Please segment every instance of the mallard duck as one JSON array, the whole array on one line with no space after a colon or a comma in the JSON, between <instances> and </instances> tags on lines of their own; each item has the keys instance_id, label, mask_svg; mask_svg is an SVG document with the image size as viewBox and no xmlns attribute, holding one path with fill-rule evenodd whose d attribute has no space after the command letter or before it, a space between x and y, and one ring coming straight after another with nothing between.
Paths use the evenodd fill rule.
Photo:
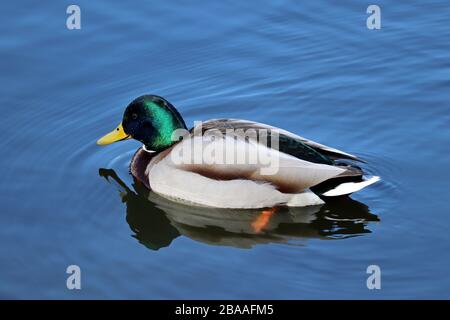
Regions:
<instances>
[{"instance_id":1,"label":"mallard duck","mask_svg":"<svg viewBox=\"0 0 450 320\"><path fill-rule=\"evenodd\" d=\"M154 192L168 199L193 205L223 208L261 208L281 206L298 206L321 205L327 198L348 195L378 181L379 177L364 178L362 169L352 162L363 161L351 154L318 143L281 129L264 124L245 120L231 119L214 119L197 124L189 130L180 114L172 104L162 97L155 95L143 95L132 101L126 108L122 121L115 129L98 140L97 145L105 145L132 138L141 142L143 146L137 150L130 163L130 171L133 176Z\"/></svg>"}]
</instances>

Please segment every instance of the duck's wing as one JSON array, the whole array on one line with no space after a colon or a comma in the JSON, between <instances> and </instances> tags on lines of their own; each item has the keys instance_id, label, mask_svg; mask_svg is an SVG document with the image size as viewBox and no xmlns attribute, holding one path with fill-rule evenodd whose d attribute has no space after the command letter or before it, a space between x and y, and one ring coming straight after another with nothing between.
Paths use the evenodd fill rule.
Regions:
<instances>
[{"instance_id":1,"label":"duck's wing","mask_svg":"<svg viewBox=\"0 0 450 320\"><path fill-rule=\"evenodd\" d=\"M347 174L353 175L350 169L346 167L306 161L249 139L238 136L209 134L200 135L192 134L184 136L182 140L170 148L158 153L150 162L146 170L146 174L149 180L150 187L154 192L174 200L206 206L228 208L250 208L271 207L276 205L303 206L322 204L323 202L312 189L335 179L341 179L348 180ZM343 195L360 189L359 184L355 183L347 186L342 190L332 191L329 196ZM326 188L326 192L332 188Z\"/></svg>"},{"instance_id":2,"label":"duck's wing","mask_svg":"<svg viewBox=\"0 0 450 320\"><path fill-rule=\"evenodd\" d=\"M348 169L335 166L303 160L250 140L239 137L233 137L226 135L219 137L193 135L186 137L167 152L160 155L161 163L153 164L161 168L168 167L200 175L214 181L223 181L242 180L253 181L259 184L270 184L277 190L283 193L294 193L301 192L324 181L345 173ZM192 178L185 182L187 191L191 186ZM167 184L167 175L165 180L161 179L161 183ZM170 185L175 187L175 182Z\"/></svg>"},{"instance_id":3,"label":"duck's wing","mask_svg":"<svg viewBox=\"0 0 450 320\"><path fill-rule=\"evenodd\" d=\"M288 131L265 124L246 120L234 119L212 119L202 123L202 130L204 131L212 129L219 130L224 134L228 128L235 131L244 130L242 131L253 130L259 130L263 129L269 131L276 130L279 136L279 145L278 147L280 151L291 155L297 158L316 163L329 164L333 164L332 160L343 159L365 162L354 155L316 142L305 138Z\"/></svg>"}]
</instances>

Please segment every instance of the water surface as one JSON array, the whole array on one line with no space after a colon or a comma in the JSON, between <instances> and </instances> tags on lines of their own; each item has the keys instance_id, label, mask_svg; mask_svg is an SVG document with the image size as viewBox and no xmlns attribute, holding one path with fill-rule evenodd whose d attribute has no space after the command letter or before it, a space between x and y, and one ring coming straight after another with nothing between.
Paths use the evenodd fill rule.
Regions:
<instances>
[{"instance_id":1,"label":"water surface","mask_svg":"<svg viewBox=\"0 0 450 320\"><path fill-rule=\"evenodd\" d=\"M0 298L277 298L450 298L450 280L447 274L450 261L448 201L450 122L450 29L447 23L450 7L445 1L378 2L382 9L382 29L375 31L366 29L366 4L354 0L337 3L322 1L276 1L264 5L254 2L225 1L193 5L183 1L159 2L137 1L132 4L79 0L82 13L82 30L66 30L66 3L14 2L2 4L0 50L0 99L2 136L0 165L1 189ZM174 204L139 187L128 173L128 164L139 144L130 140L103 148L94 145L97 138L117 125L127 104L134 98L145 93L159 94L174 104L190 126L196 120L224 117L242 118L271 124L365 158L364 170L382 177L382 181L343 201L318 208L282 209L271 218L266 229L257 232L251 227L258 212L231 212L222 210L199 210ZM74 263L82 269L82 290L67 290L65 268ZM374 263L382 269L382 290L366 289L366 268Z\"/></svg>"}]
</instances>

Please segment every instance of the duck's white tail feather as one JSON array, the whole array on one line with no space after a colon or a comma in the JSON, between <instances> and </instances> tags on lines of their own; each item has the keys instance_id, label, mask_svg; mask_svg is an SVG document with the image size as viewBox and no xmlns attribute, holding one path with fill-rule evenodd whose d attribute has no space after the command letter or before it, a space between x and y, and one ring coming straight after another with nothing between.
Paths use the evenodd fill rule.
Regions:
<instances>
[{"instance_id":1,"label":"duck's white tail feather","mask_svg":"<svg viewBox=\"0 0 450 320\"><path fill-rule=\"evenodd\" d=\"M325 202L312 192L308 190L306 190L302 193L294 194L292 196L286 204L287 206L292 207L299 207L312 206L324 204L324 203Z\"/></svg>"},{"instance_id":2,"label":"duck's white tail feather","mask_svg":"<svg viewBox=\"0 0 450 320\"><path fill-rule=\"evenodd\" d=\"M349 182L343 183L332 189L324 193L323 192L323 196L328 196L328 197L345 195L353 193L362 189L380 180L380 176L374 176L366 180L359 182Z\"/></svg>"}]
</instances>

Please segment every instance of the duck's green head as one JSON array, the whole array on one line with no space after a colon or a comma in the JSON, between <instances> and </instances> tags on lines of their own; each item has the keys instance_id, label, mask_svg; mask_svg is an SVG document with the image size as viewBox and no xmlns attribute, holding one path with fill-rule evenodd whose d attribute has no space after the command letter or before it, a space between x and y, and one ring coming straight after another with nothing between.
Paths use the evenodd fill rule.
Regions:
<instances>
[{"instance_id":1,"label":"duck's green head","mask_svg":"<svg viewBox=\"0 0 450 320\"><path fill-rule=\"evenodd\" d=\"M137 98L128 105L124 113L122 121L118 127L98 140L96 144L105 145L132 138L141 142L145 145L147 149L158 151L165 149L173 144L172 137L172 133L177 129L187 129L184 121L173 105L163 98L155 95L145 95Z\"/></svg>"}]
</instances>

